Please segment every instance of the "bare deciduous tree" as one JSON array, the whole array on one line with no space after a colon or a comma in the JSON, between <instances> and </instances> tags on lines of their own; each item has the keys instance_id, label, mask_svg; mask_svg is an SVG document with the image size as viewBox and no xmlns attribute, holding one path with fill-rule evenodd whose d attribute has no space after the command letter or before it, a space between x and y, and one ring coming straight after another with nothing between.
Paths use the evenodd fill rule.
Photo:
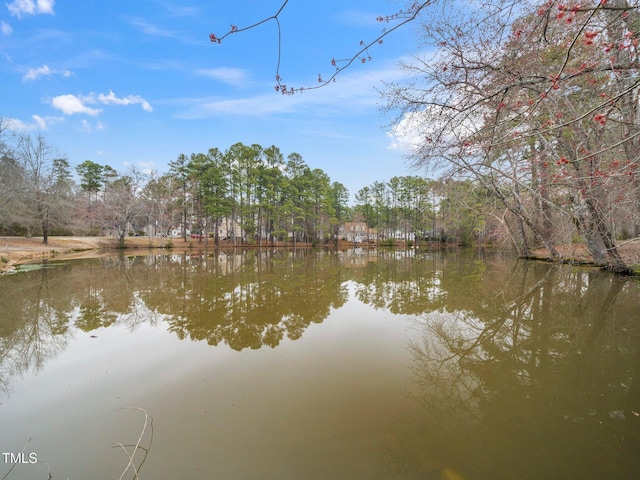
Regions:
<instances>
[{"instance_id":1,"label":"bare deciduous tree","mask_svg":"<svg viewBox=\"0 0 640 480\"><path fill-rule=\"evenodd\" d=\"M61 225L68 221L69 216L70 199L73 184L68 161L64 158L50 146L41 134L34 137L25 134L17 137L15 151L16 158L24 174L20 188L22 200L21 204L17 206L24 222L28 226L41 228L43 243L47 244L51 227L55 225Z\"/></svg>"},{"instance_id":2,"label":"bare deciduous tree","mask_svg":"<svg viewBox=\"0 0 640 480\"><path fill-rule=\"evenodd\" d=\"M518 244L523 255L530 251L527 234L557 258L556 243L567 240L573 231L583 238L597 264L622 273L629 270L617 250L616 239L625 212L633 218L625 220L636 224L640 218L636 208L621 210L620 205L637 205L638 189L636 175L640 136L638 120L638 44L640 25L637 2L624 1L558 2L524 2L493 0L438 19L430 18L422 30L424 44L432 53L405 66L416 82L388 86L389 108L399 110L398 122L409 123L420 139L411 158L416 166L444 168L450 176L473 177L501 200L519 226L511 230L524 233ZM563 224L565 236L558 235Z\"/></svg>"}]
</instances>

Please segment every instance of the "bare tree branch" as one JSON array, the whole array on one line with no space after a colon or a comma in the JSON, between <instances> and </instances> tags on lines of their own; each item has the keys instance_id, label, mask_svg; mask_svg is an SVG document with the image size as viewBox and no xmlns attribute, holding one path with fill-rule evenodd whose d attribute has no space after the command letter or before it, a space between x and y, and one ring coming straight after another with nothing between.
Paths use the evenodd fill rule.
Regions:
<instances>
[{"instance_id":1,"label":"bare tree branch","mask_svg":"<svg viewBox=\"0 0 640 480\"><path fill-rule=\"evenodd\" d=\"M417 18L421 11L431 4L431 0L420 2L413 2L410 7L387 16L379 16L376 20L382 23L388 23L397 22L390 28L385 28L379 36L369 42L361 41L359 50L350 57L343 59L332 59L331 63L336 69L329 77L324 78L318 73L317 85L294 87L288 86L284 83L281 74L281 52L282 48L281 27L279 17L287 5L289 0L284 0L275 14L246 27L231 26L230 30L220 37L212 32L209 36L211 42L219 44L231 34L240 33L260 26L271 21L276 22L278 39L277 46L277 59L275 73L276 84L274 88L278 92L284 95L291 95L305 91L321 88L335 81L337 76L357 61L364 63L371 60L369 49L375 45L382 44L385 37Z\"/></svg>"}]
</instances>

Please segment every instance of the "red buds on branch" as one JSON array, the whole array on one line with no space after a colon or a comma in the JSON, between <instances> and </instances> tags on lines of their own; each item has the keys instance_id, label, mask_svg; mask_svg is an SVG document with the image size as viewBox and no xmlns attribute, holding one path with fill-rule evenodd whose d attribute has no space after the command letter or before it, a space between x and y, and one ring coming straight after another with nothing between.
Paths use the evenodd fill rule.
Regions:
<instances>
[{"instance_id":1,"label":"red buds on branch","mask_svg":"<svg viewBox=\"0 0 640 480\"><path fill-rule=\"evenodd\" d=\"M335 81L337 76L357 60L363 63L373 60L367 49L376 44L381 45L385 36L409 22L415 19L424 8L431 4L431 0L415 2L406 10L402 10L392 15L377 17L376 21L388 23L398 21L391 29L384 29L378 37L368 43L363 40L359 42L360 50L350 57L342 60L331 59L331 65L336 67L335 72L329 77L325 79L319 74L317 85L306 87L306 89L317 89ZM252 29L272 20L276 22L278 31L278 46L276 72L276 83L275 90L280 93L290 95L297 91L302 92L305 87L288 87L281 83L280 69L281 57L281 30L279 17L289 0L284 0L275 14L249 26L241 28L232 24L230 30L220 37L213 33L209 35L210 42L220 44L228 35Z\"/></svg>"}]
</instances>

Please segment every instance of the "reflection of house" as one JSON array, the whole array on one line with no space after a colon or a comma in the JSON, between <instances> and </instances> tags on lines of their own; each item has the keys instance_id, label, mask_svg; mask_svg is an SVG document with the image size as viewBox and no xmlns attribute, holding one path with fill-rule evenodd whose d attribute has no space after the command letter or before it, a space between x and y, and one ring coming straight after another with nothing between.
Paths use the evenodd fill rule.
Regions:
<instances>
[{"instance_id":1,"label":"reflection of house","mask_svg":"<svg viewBox=\"0 0 640 480\"><path fill-rule=\"evenodd\" d=\"M341 259L344 266L350 268L359 268L366 267L369 262L378 261L378 254L376 250L372 250L368 248L355 247L357 248L347 249L341 252Z\"/></svg>"},{"instance_id":2,"label":"reflection of house","mask_svg":"<svg viewBox=\"0 0 640 480\"><path fill-rule=\"evenodd\" d=\"M340 238L353 243L376 242L378 235L376 229L369 228L365 222L345 222L340 228L340 233L339 231Z\"/></svg>"}]
</instances>

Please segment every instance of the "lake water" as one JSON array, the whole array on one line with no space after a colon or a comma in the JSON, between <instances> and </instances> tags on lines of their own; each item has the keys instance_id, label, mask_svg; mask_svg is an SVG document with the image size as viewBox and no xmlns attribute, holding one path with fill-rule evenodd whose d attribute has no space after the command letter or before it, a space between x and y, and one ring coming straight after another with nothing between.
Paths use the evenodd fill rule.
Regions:
<instances>
[{"instance_id":1,"label":"lake water","mask_svg":"<svg viewBox=\"0 0 640 480\"><path fill-rule=\"evenodd\" d=\"M495 254L351 250L343 252L295 251L127 256L61 262L39 269L0 278L0 478L15 479L120 479L187 479L254 480L263 479L628 479L640 476L640 282L588 268L515 260Z\"/></svg>"}]
</instances>

